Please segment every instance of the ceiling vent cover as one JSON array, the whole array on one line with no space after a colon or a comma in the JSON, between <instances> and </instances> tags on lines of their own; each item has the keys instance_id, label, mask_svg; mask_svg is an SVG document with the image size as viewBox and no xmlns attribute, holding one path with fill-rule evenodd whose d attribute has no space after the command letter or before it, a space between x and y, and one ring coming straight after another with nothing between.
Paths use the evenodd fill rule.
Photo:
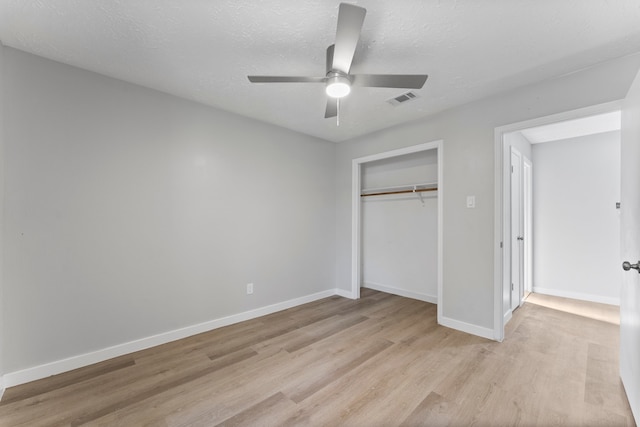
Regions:
<instances>
[{"instance_id":1,"label":"ceiling vent cover","mask_svg":"<svg viewBox=\"0 0 640 427\"><path fill-rule=\"evenodd\" d=\"M419 98L417 94L411 91L390 99L386 101L394 106L397 106L401 104L417 98Z\"/></svg>"}]
</instances>

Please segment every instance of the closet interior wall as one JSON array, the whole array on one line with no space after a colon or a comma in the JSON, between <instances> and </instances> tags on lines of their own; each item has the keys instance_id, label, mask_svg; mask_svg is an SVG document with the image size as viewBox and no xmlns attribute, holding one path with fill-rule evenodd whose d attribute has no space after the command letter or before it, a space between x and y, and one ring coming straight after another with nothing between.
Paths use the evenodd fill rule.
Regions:
<instances>
[{"instance_id":1,"label":"closet interior wall","mask_svg":"<svg viewBox=\"0 0 640 427\"><path fill-rule=\"evenodd\" d=\"M398 194L386 194L361 197L362 253L362 286L386 292L435 303L437 302L437 279L438 191L401 192L407 190L431 188L437 188L437 149L434 149L366 163L362 165L362 194L400 191Z\"/></svg>"}]
</instances>

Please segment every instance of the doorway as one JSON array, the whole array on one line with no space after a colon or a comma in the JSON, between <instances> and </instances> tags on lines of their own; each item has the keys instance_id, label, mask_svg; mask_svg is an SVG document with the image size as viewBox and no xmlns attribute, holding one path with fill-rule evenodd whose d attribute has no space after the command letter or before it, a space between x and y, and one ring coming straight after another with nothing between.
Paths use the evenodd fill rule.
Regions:
<instances>
[{"instance_id":1,"label":"doorway","mask_svg":"<svg viewBox=\"0 0 640 427\"><path fill-rule=\"evenodd\" d=\"M436 182L438 191L434 194L431 190L433 182L410 182L398 186L392 191L409 191L415 199L416 203L420 203L420 199L424 200L426 194L437 195L437 249L436 274L437 290L438 320L441 316L442 298L442 255L443 241L442 237L443 207L442 199L444 194L442 141L436 141L372 155L352 160L352 275L351 298L358 299L360 295L360 288L363 283L363 260L362 256L363 246L363 232L362 209L363 199L369 195L377 193L363 188L363 171L367 166L413 154L430 151L436 153L437 177ZM385 191L377 191L381 193Z\"/></svg>"},{"instance_id":2,"label":"doorway","mask_svg":"<svg viewBox=\"0 0 640 427\"><path fill-rule=\"evenodd\" d=\"M522 131L533 128L541 128L554 123L569 122L620 110L620 102L612 102L496 128L495 133L495 204L495 260L494 269L495 273L494 292L495 303L494 318L494 330L497 341L504 339L504 325L510 320L512 311L522 303L522 297L535 289L534 280L538 281L534 275L535 249L534 236L536 232L533 228L535 208L534 182L540 165L534 165L535 159L531 152L524 154L527 149L517 145L509 136L516 135L522 136ZM523 182L522 192L513 196L522 198L521 202L512 201L512 161L517 163L517 154L512 156L513 145L521 154L520 170L515 172L520 174L519 181ZM530 269L525 268L518 272L518 266L525 266L529 258ZM511 217L517 214L521 224ZM551 215L560 214L560 210L556 209ZM529 144L529 151L532 147L528 139L523 137ZM583 235L590 235L587 229ZM517 209L522 209L522 213L517 213ZM558 252L553 248L552 253ZM524 258L523 262L517 261Z\"/></svg>"}]
</instances>

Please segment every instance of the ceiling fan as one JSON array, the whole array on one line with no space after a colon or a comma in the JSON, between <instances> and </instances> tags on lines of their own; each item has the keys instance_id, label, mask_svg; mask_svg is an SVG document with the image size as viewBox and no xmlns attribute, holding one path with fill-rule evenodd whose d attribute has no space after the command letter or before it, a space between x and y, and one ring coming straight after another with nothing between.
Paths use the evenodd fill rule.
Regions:
<instances>
[{"instance_id":1,"label":"ceiling fan","mask_svg":"<svg viewBox=\"0 0 640 427\"><path fill-rule=\"evenodd\" d=\"M352 86L420 89L426 81L428 75L382 74L349 74L351 65L366 13L366 9L351 4L341 3L339 7L335 44L328 47L326 54L326 73L324 77L299 76L248 76L249 81L253 83L322 83L326 85L327 103L324 118L337 117L339 112L339 99L349 94Z\"/></svg>"}]
</instances>

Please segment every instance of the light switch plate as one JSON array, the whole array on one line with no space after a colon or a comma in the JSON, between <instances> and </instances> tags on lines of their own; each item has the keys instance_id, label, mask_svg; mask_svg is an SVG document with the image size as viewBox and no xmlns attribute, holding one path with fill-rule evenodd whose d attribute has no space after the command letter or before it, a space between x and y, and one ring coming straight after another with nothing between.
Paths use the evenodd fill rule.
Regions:
<instances>
[{"instance_id":1,"label":"light switch plate","mask_svg":"<svg viewBox=\"0 0 640 427\"><path fill-rule=\"evenodd\" d=\"M475 196L467 196L466 205L467 208L475 208Z\"/></svg>"}]
</instances>

